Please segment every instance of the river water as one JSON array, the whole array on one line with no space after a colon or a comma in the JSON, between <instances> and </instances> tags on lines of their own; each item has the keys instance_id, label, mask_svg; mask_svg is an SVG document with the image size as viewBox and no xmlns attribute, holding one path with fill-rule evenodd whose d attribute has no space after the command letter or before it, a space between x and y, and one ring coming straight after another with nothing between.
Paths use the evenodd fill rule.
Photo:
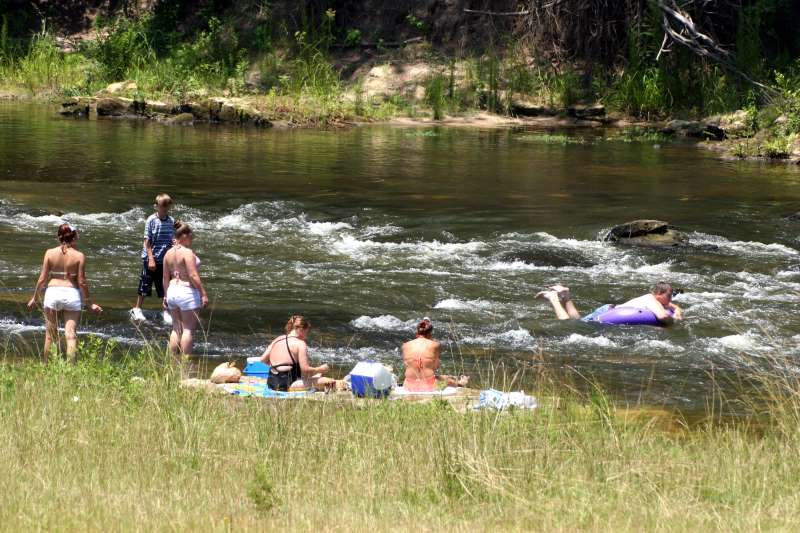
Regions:
<instances>
[{"instance_id":1,"label":"river water","mask_svg":"<svg viewBox=\"0 0 800 533\"><path fill-rule=\"evenodd\" d=\"M84 317L81 328L132 346L167 335L158 324L138 332L126 319L137 288L143 224L157 192L168 191L177 202L173 215L191 223L213 309L206 312L207 337L200 340L197 352L226 357L257 355L290 314L306 314L314 325L311 356L346 368L366 357L401 366L397 348L423 315L430 316L444 345L443 370L470 373L483 385L520 369L568 367L599 381L623 399L678 406L703 406L718 375L736 376L777 359L791 364L800 353L800 257L797 224L781 217L800 208L800 168L718 160L714 154L687 143L622 142L610 139L616 132L565 132L565 140L534 131L370 126L331 131L268 131L207 126L174 127L145 122L60 120L49 107L7 103L0 105L0 334L7 349L42 337L42 317L24 311L45 248L53 245L56 226L63 219L79 226L93 292L106 310L101 317ZM558 281L570 286L580 311L638 296L661 279L683 290L675 301L686 308L686 321L674 328L608 327L555 320L548 304L532 299L535 292ZM667 251L620 248L598 241L598 235L614 224L637 218L667 219L689 233L692 247Z\"/></svg>"}]
</instances>

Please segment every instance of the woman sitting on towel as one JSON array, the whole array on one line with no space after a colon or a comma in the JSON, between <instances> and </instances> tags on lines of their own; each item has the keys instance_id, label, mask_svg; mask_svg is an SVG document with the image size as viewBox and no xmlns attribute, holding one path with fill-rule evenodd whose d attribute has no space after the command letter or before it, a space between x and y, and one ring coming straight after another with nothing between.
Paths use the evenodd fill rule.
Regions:
<instances>
[{"instance_id":1,"label":"woman sitting on towel","mask_svg":"<svg viewBox=\"0 0 800 533\"><path fill-rule=\"evenodd\" d=\"M270 389L279 391L298 390L306 390L319 379L321 375L329 370L327 363L317 367L310 366L309 362L307 345L305 340L310 329L310 324L302 315L292 315L285 326L285 334L278 337L271 342L259 360L271 366L268 378L268 385Z\"/></svg>"},{"instance_id":2,"label":"woman sitting on towel","mask_svg":"<svg viewBox=\"0 0 800 533\"><path fill-rule=\"evenodd\" d=\"M416 326L416 338L403 344L402 349L403 360L406 368L403 387L406 391L415 392L431 392L437 389L437 379L442 380L447 386L466 386L468 378L464 376L458 379L444 375L437 377L436 373L440 365L440 343L432 339L433 326L431 320L426 317Z\"/></svg>"}]
</instances>

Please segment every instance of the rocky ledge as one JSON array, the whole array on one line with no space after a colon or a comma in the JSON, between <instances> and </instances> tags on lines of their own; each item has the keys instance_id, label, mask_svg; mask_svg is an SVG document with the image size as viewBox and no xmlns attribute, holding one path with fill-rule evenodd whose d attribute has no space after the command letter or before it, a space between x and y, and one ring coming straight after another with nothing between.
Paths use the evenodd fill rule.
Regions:
<instances>
[{"instance_id":1,"label":"rocky ledge","mask_svg":"<svg viewBox=\"0 0 800 533\"><path fill-rule=\"evenodd\" d=\"M263 127L272 127L272 122L259 114L259 112L245 103L232 99L220 97L214 97L175 105L157 101L141 100L109 95L90 97L72 97L61 103L60 115L78 118L104 117L111 118L149 119L171 124L218 123L225 123Z\"/></svg>"},{"instance_id":2,"label":"rocky ledge","mask_svg":"<svg viewBox=\"0 0 800 533\"><path fill-rule=\"evenodd\" d=\"M688 237L667 222L658 220L645 219L631 221L614 227L605 235L603 240L623 245L658 247L674 247L688 244Z\"/></svg>"}]
</instances>

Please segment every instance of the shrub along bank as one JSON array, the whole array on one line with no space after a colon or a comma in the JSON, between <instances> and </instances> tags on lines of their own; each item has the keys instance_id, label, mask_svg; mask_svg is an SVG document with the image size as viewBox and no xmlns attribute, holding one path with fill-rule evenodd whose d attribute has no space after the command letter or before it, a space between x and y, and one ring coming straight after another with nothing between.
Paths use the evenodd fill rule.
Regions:
<instances>
[{"instance_id":1,"label":"shrub along bank","mask_svg":"<svg viewBox=\"0 0 800 533\"><path fill-rule=\"evenodd\" d=\"M647 121L694 120L741 110L747 113L747 125L731 136L741 140L728 146L735 157L800 157L800 59L792 58L796 47L788 44L780 51L769 50L782 5L759 1L748 7L747 16L759 16L736 24L734 48L739 67L771 88L764 91L725 69L680 47L663 54L659 13L652 6L642 11L617 43L615 60L575 53L560 57L510 26L492 35L484 26L472 25L466 46L456 47L435 29L440 20L420 16L412 9L389 29L399 36L394 42L368 33L366 28L349 26L348 9L320 5L280 12L279 3L245 2L230 8L203 5L192 11L182 2L162 0L149 9L127 15L117 12L96 15L80 41L63 41L43 21L30 36L6 13L0 21L0 84L4 93L49 98L95 95L114 82L128 81L118 93L133 100L163 102L174 107L208 97L239 98L262 114L266 122L281 120L300 125L326 125L353 120L384 120L398 116L442 118L482 110L503 115L567 114L572 106L600 104L613 116Z\"/></svg>"}]
</instances>

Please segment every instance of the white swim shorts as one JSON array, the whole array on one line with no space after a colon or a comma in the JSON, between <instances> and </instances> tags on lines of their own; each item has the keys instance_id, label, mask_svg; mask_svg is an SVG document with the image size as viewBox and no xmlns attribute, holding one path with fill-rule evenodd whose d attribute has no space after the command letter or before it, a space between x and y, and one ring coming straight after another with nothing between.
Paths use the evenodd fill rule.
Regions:
<instances>
[{"instance_id":1,"label":"white swim shorts","mask_svg":"<svg viewBox=\"0 0 800 533\"><path fill-rule=\"evenodd\" d=\"M167 290L167 304L170 310L178 309L182 311L186 311L198 309L202 307L202 302L199 290L190 286L174 284L170 284Z\"/></svg>"},{"instance_id":2,"label":"white swim shorts","mask_svg":"<svg viewBox=\"0 0 800 533\"><path fill-rule=\"evenodd\" d=\"M82 305L81 294L79 289L73 287L51 286L46 289L43 304L45 308L57 311L81 311Z\"/></svg>"}]
</instances>

